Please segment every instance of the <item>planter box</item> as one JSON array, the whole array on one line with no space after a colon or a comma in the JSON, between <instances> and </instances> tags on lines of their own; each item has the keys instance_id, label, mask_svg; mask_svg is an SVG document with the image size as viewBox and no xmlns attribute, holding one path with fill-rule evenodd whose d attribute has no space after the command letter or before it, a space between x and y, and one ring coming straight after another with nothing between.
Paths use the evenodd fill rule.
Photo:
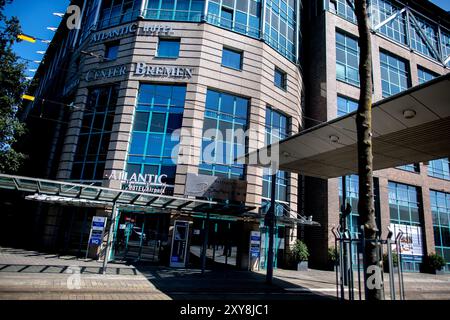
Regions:
<instances>
[{"instance_id":1,"label":"planter box","mask_svg":"<svg viewBox=\"0 0 450 320\"><path fill-rule=\"evenodd\" d=\"M297 265L297 271L308 271L308 261L303 261L299 263Z\"/></svg>"},{"instance_id":2,"label":"planter box","mask_svg":"<svg viewBox=\"0 0 450 320\"><path fill-rule=\"evenodd\" d=\"M444 270L444 269L440 270L434 270L430 271L431 274L440 275L444 275L446 274Z\"/></svg>"}]
</instances>

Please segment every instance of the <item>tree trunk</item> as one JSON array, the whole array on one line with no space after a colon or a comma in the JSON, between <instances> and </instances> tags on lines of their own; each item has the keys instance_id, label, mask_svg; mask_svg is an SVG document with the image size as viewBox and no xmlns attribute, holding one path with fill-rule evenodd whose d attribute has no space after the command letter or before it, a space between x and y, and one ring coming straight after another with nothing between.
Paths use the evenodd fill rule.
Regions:
<instances>
[{"instance_id":1,"label":"tree trunk","mask_svg":"<svg viewBox=\"0 0 450 320\"><path fill-rule=\"evenodd\" d=\"M360 96L356 120L357 134L358 156L359 196L358 212L364 227L365 240L364 255L364 267L365 291L367 300L382 300L382 289L381 272L376 271L381 267L380 259L378 255L378 246L375 242L378 230L376 222L374 202L373 167L372 140L372 66L371 39L367 11L367 0L355 0L355 13L357 18L359 33L360 61L359 69L360 81Z\"/></svg>"}]
</instances>

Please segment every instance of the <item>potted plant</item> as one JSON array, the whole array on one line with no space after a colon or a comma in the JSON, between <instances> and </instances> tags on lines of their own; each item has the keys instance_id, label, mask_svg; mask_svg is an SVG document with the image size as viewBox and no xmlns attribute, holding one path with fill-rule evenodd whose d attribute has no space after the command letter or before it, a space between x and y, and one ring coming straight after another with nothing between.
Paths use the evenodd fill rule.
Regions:
<instances>
[{"instance_id":1,"label":"potted plant","mask_svg":"<svg viewBox=\"0 0 450 320\"><path fill-rule=\"evenodd\" d=\"M335 271L338 258L338 252L336 248L335 247L332 247L328 248L328 270Z\"/></svg>"},{"instance_id":2,"label":"potted plant","mask_svg":"<svg viewBox=\"0 0 450 320\"><path fill-rule=\"evenodd\" d=\"M393 273L398 272L398 268L399 260L397 253L393 252L391 254L393 266ZM385 272L389 272L389 265L388 256L389 255L385 254L383 256L383 264L384 270Z\"/></svg>"},{"instance_id":3,"label":"potted plant","mask_svg":"<svg viewBox=\"0 0 450 320\"><path fill-rule=\"evenodd\" d=\"M303 241L297 239L293 246L292 250L291 252L293 261L296 265L298 271L307 271L308 269L308 263L309 253L308 249L306 245Z\"/></svg>"},{"instance_id":4,"label":"potted plant","mask_svg":"<svg viewBox=\"0 0 450 320\"><path fill-rule=\"evenodd\" d=\"M424 263L426 273L427 272L434 274L442 274L444 273L443 268L446 264L446 263L443 257L435 253L432 253L427 256L426 257Z\"/></svg>"}]
</instances>

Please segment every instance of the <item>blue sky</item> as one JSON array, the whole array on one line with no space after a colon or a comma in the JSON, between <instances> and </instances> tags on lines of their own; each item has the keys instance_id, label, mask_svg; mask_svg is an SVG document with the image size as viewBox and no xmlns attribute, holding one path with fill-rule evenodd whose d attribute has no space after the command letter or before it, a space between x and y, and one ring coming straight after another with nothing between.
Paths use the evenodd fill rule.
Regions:
<instances>
[{"instance_id":1,"label":"blue sky","mask_svg":"<svg viewBox=\"0 0 450 320\"><path fill-rule=\"evenodd\" d=\"M5 6L5 14L9 17L14 16L18 17L24 33L43 39L51 40L53 36L53 31L47 30L47 27L58 27L61 19L58 17L53 15L53 12L65 12L70 0L15 0L10 4ZM36 51L45 51L48 45L41 42L37 42L33 44L28 42L22 42L15 45L15 51L20 57L31 60L42 60L42 55L36 53ZM28 64L30 69L36 69L39 65L32 62ZM33 73L28 71L27 75L32 77Z\"/></svg>"},{"instance_id":2,"label":"blue sky","mask_svg":"<svg viewBox=\"0 0 450 320\"><path fill-rule=\"evenodd\" d=\"M69 4L70 0L14 0L13 3L5 7L5 12L7 16L17 16L21 23L23 32L39 38L51 40L54 33L46 28L48 27L57 27L61 19L51 13L56 12L64 12ZM45 51L48 45L38 42L34 44L26 42L21 42L15 46L15 50L20 57L32 60L41 60L42 56L35 51ZM432 2L440 6L445 10L450 11L450 0L432 0ZM29 63L29 69L35 69L38 65L34 63ZM33 72L28 72L28 76L32 76Z\"/></svg>"}]
</instances>

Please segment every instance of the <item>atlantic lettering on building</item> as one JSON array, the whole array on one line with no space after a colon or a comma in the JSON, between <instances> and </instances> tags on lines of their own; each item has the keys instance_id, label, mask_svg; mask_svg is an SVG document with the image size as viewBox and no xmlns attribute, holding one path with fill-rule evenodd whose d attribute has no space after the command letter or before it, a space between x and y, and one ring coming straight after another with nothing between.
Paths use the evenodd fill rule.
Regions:
<instances>
[{"instance_id":1,"label":"atlantic lettering on building","mask_svg":"<svg viewBox=\"0 0 450 320\"><path fill-rule=\"evenodd\" d=\"M99 80L117 77L125 75L127 71L127 66L122 65L104 69L96 69L88 71L85 77L85 81L89 82Z\"/></svg>"},{"instance_id":2,"label":"atlantic lettering on building","mask_svg":"<svg viewBox=\"0 0 450 320\"><path fill-rule=\"evenodd\" d=\"M146 63L142 62L138 62L135 66L134 76L138 76L155 77L168 78L191 79L193 75L193 69L187 67L173 66L160 66L150 65Z\"/></svg>"},{"instance_id":3,"label":"atlantic lettering on building","mask_svg":"<svg viewBox=\"0 0 450 320\"><path fill-rule=\"evenodd\" d=\"M167 36L173 33L171 26L165 25L159 25L147 24L142 27L142 30L139 34L139 27L137 23L133 23L125 26L114 29L104 32L100 32L93 35L91 39L91 43L95 43L103 41L115 39L129 34L134 34L154 36L165 35Z\"/></svg>"}]
</instances>

